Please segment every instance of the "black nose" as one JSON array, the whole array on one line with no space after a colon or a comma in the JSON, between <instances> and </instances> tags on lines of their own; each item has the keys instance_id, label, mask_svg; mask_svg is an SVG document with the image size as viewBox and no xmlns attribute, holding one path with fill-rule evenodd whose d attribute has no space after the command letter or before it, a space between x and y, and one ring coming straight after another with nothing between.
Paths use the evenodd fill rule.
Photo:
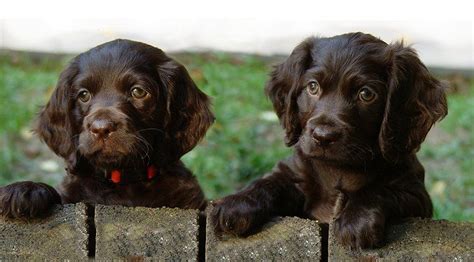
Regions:
<instances>
[{"instance_id":1,"label":"black nose","mask_svg":"<svg viewBox=\"0 0 474 262\"><path fill-rule=\"evenodd\" d=\"M117 130L117 126L113 121L105 119L95 119L97 120L93 120L89 127L91 134L97 138L101 138L102 139L106 138L113 132Z\"/></svg>"},{"instance_id":2,"label":"black nose","mask_svg":"<svg viewBox=\"0 0 474 262\"><path fill-rule=\"evenodd\" d=\"M316 143L321 146L326 146L332 144L338 140L339 140L341 136L341 132L335 130L335 128L328 126L318 126L314 128L312 135L313 138Z\"/></svg>"}]
</instances>

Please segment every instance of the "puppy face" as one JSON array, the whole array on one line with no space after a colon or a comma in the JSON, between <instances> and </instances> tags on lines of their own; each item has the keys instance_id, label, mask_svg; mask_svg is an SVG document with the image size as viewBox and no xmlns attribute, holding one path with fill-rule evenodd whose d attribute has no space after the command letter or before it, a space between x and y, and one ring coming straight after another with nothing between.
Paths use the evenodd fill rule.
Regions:
<instances>
[{"instance_id":1,"label":"puppy face","mask_svg":"<svg viewBox=\"0 0 474 262\"><path fill-rule=\"evenodd\" d=\"M204 135L213 120L207 96L198 90L183 66L166 56L161 50L145 44L126 40L115 40L92 49L76 57L61 75L56 89L49 102L41 113L37 130L41 138L59 155L65 158L72 166L81 157L96 166L105 168L132 167L147 165L153 161L175 161L183 154L191 150Z\"/></svg>"},{"instance_id":2,"label":"puppy face","mask_svg":"<svg viewBox=\"0 0 474 262\"><path fill-rule=\"evenodd\" d=\"M445 115L447 111L444 89L438 81L432 77L411 48L404 47L401 43L390 45L370 35L358 33L326 38L309 38L297 47L286 61L275 69L267 86L266 90L286 131L288 145L297 145L305 155L324 160L348 164L362 164L381 155L388 160L395 161L401 156L417 150L433 123Z\"/></svg>"},{"instance_id":3,"label":"puppy face","mask_svg":"<svg viewBox=\"0 0 474 262\"><path fill-rule=\"evenodd\" d=\"M111 60L96 54L83 55L78 62L78 69L81 73L74 78L71 85L72 103L72 122L78 124L78 149L80 154L98 164L112 164L122 162L125 157L129 159L146 158L150 146L155 143L154 139L161 136L164 128L160 116L165 108L159 108L159 92L159 79L153 76L153 72L146 68L146 64L152 65L146 55L141 58L145 66L141 66L130 61L122 61L128 60L129 54L112 54Z\"/></svg>"},{"instance_id":4,"label":"puppy face","mask_svg":"<svg viewBox=\"0 0 474 262\"><path fill-rule=\"evenodd\" d=\"M382 61L378 61L370 51L377 53L377 50L355 46L348 45L334 46L327 48L317 48L314 53L317 58L303 74L298 87L302 89L297 99L298 114L303 130L298 144L306 155L334 161L364 161L373 157L386 100L386 90L387 72L383 69L387 67ZM329 46L335 43L324 43Z\"/></svg>"}]
</instances>

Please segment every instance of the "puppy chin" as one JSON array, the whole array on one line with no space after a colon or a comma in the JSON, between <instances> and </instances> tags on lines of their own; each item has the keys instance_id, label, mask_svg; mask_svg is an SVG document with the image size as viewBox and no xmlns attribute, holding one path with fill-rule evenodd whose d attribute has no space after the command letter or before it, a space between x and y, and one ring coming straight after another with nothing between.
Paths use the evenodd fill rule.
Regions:
<instances>
[{"instance_id":1,"label":"puppy chin","mask_svg":"<svg viewBox=\"0 0 474 262\"><path fill-rule=\"evenodd\" d=\"M134 141L123 137L111 137L106 140L97 140L85 136L79 138L79 152L91 163L96 167L105 168L118 168L128 166L128 163L133 163L138 158L136 153L132 149L137 147L134 143Z\"/></svg>"},{"instance_id":2,"label":"puppy chin","mask_svg":"<svg viewBox=\"0 0 474 262\"><path fill-rule=\"evenodd\" d=\"M97 150L93 152L92 152L88 150L81 150L82 148L80 147L79 151L81 154L83 156L91 163L95 166L101 168L110 168L119 167L123 165L122 163L126 161L126 155L121 153L115 152L111 152L107 150Z\"/></svg>"},{"instance_id":3,"label":"puppy chin","mask_svg":"<svg viewBox=\"0 0 474 262\"><path fill-rule=\"evenodd\" d=\"M312 139L308 137L302 136L299 141L297 145L296 145L305 156L313 159L326 162L340 165L355 166L361 166L365 165L374 159L374 155L373 151L369 151L367 146L355 145L349 144L346 142L342 141L326 147L322 147L316 144ZM364 151L363 148L367 148Z\"/></svg>"}]
</instances>

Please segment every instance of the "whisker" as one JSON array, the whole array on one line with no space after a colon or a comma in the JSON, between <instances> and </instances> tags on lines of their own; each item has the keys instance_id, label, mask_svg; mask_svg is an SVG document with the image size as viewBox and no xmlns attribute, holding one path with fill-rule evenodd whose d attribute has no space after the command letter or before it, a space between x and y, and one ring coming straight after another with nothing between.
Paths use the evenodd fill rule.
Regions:
<instances>
[{"instance_id":1,"label":"whisker","mask_svg":"<svg viewBox=\"0 0 474 262\"><path fill-rule=\"evenodd\" d=\"M134 149L136 149L139 154L141 159L142 159L145 163L146 159L150 159L149 153L152 148L152 147L148 141L147 141L142 137L137 135L133 135L133 136L138 142L138 144L134 145Z\"/></svg>"},{"instance_id":2,"label":"whisker","mask_svg":"<svg viewBox=\"0 0 474 262\"><path fill-rule=\"evenodd\" d=\"M145 128L143 129L137 130L137 132L150 131L157 131L163 133L165 133L164 130L157 128Z\"/></svg>"}]
</instances>

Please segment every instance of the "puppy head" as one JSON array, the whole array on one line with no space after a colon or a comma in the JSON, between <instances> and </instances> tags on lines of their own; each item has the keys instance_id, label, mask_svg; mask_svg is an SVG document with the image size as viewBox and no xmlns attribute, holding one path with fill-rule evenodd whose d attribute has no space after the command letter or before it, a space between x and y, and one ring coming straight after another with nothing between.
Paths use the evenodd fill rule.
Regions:
<instances>
[{"instance_id":1,"label":"puppy head","mask_svg":"<svg viewBox=\"0 0 474 262\"><path fill-rule=\"evenodd\" d=\"M68 164L74 166L78 157L86 159L95 165L103 168L146 165L153 161L166 162L175 161L194 147L203 136L213 121L213 117L207 96L198 89L183 66L165 55L160 49L142 43L126 40L116 40L96 47L75 57L69 65L61 74L56 88L47 104L40 113L36 130L39 135L54 152L67 160Z\"/></svg>"},{"instance_id":2,"label":"puppy head","mask_svg":"<svg viewBox=\"0 0 474 262\"><path fill-rule=\"evenodd\" d=\"M305 155L326 160L355 164L373 159L379 154L393 163L402 155L416 151L433 124L447 113L446 99L443 86L432 76L418 58L414 50L399 43L390 45L368 34L352 33L328 38L309 38L296 47L286 60L275 68L266 87L266 91L286 132L286 142L288 146L297 145Z\"/></svg>"}]
</instances>

